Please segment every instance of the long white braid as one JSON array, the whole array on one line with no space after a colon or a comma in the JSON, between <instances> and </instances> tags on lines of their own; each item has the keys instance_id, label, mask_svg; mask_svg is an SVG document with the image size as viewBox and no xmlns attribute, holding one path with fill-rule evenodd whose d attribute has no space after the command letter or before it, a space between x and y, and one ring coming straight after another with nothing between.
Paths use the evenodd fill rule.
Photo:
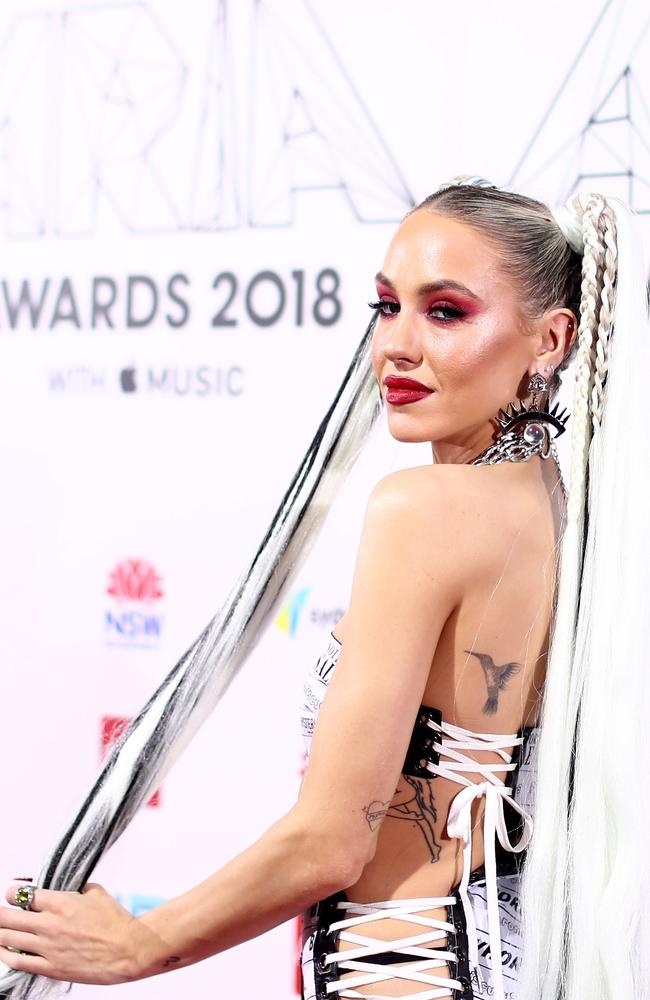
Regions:
<instances>
[{"instance_id":1,"label":"long white braid","mask_svg":"<svg viewBox=\"0 0 650 1000\"><path fill-rule=\"evenodd\" d=\"M524 938L518 1000L649 1000L650 970L648 895L650 888L645 842L650 796L647 790L645 728L649 697L645 659L650 641L650 623L642 599L650 590L650 542L645 525L648 482L643 415L646 394L644 382L650 362L650 332L643 294L645 283L642 248L631 209L618 199L589 194L576 197L554 215L574 250L583 247L582 287L573 413L570 486L542 715L535 830L524 869L522 891Z\"/></svg>"},{"instance_id":2,"label":"long white braid","mask_svg":"<svg viewBox=\"0 0 650 1000\"><path fill-rule=\"evenodd\" d=\"M605 204L600 219L603 226L601 237L604 245L604 265L600 290L601 305L596 339L594 344L595 356L594 377L591 401L592 424L594 433L598 432L603 418L604 389L609 361L609 352L615 305L615 291L618 255L615 216L610 207Z\"/></svg>"},{"instance_id":3,"label":"long white braid","mask_svg":"<svg viewBox=\"0 0 650 1000\"><path fill-rule=\"evenodd\" d=\"M573 408L571 422L571 457L570 486L567 504L567 517L569 521L582 522L585 496L585 483L589 445L593 428L590 410L590 400L595 368L595 354L594 347L599 326L601 301L600 291L605 249L600 238L599 221L605 206L604 200L599 196L593 196L581 202L580 197L574 200L576 210L582 209L583 229L583 247L580 313L577 337L578 347L576 358Z\"/></svg>"},{"instance_id":4,"label":"long white braid","mask_svg":"<svg viewBox=\"0 0 650 1000\"><path fill-rule=\"evenodd\" d=\"M591 426L589 398L593 367L593 344L600 303L598 276L599 250L597 220L602 209L602 198L576 199L553 214L573 247L583 253L580 313L578 332L572 421L572 439L567 516L560 556L556 610L550 644L540 732L535 831L528 853L522 884L524 949L521 976L522 995L531 1000L557 1000L559 985L563 979L565 935L564 922L556 916L567 912L568 816L570 793L570 770L567 764L572 759L575 724L573 674L575 632L581 572L585 502L584 494Z\"/></svg>"}]
</instances>

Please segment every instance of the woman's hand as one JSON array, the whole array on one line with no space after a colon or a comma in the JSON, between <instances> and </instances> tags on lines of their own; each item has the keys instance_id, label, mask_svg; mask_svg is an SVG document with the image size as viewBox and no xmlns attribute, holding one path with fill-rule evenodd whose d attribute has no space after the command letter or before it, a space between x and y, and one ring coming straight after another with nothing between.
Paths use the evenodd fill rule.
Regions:
<instances>
[{"instance_id":1,"label":"woman's hand","mask_svg":"<svg viewBox=\"0 0 650 1000\"><path fill-rule=\"evenodd\" d=\"M98 883L88 883L81 892L50 890L36 887L31 909L0 907L0 959L14 970L42 975L53 979L86 984L111 985L138 979L141 936L147 936L140 923ZM14 903L17 885L11 885L6 892L7 902ZM9 949L19 949L24 954Z\"/></svg>"}]
</instances>

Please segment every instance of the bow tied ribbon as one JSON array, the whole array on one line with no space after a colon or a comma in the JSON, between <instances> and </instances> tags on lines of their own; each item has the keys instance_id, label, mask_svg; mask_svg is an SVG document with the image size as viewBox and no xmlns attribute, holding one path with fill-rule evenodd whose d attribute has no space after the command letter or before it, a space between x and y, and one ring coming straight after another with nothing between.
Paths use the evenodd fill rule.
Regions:
<instances>
[{"instance_id":1,"label":"bow tied ribbon","mask_svg":"<svg viewBox=\"0 0 650 1000\"><path fill-rule=\"evenodd\" d=\"M459 890L466 920L470 963L478 975L478 942L476 925L468 891L469 878L471 870L472 838L472 805L475 800L485 797L484 838L487 905L493 986L495 1000L505 1000L502 969L500 925L498 902L495 841L497 837L502 847L508 852L519 853L528 845L532 832L532 818L512 797L512 789L503 785L486 781L467 785L452 799L447 822L447 833L450 838L459 838L463 844L463 872ZM524 824L520 838L515 845L511 843L504 815L504 804L505 800L522 817Z\"/></svg>"}]
</instances>

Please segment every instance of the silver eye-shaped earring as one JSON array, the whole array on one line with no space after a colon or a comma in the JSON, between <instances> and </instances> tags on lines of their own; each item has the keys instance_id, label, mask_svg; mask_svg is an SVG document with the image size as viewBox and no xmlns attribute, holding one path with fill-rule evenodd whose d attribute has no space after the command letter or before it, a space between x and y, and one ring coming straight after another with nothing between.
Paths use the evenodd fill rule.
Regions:
<instances>
[{"instance_id":1,"label":"silver eye-shaped earring","mask_svg":"<svg viewBox=\"0 0 650 1000\"><path fill-rule=\"evenodd\" d=\"M549 458L555 443L550 433L551 427L555 432L555 438L563 433L570 414L566 409L561 411L557 402L551 407L547 398L543 405L537 405L537 396L548 389L550 377L554 372L553 366L547 365L543 371L551 371L548 379L538 371L529 376L527 391L533 394L532 402L528 407L523 399L516 399L500 409L494 418L499 427L500 432L495 442L473 460L472 465L493 464L504 460L517 461L525 461L534 454L540 454L542 458Z\"/></svg>"},{"instance_id":2,"label":"silver eye-shaped earring","mask_svg":"<svg viewBox=\"0 0 650 1000\"><path fill-rule=\"evenodd\" d=\"M519 422L525 423L521 436L530 446L541 446L541 454L544 459L549 456L551 440L547 423L554 427L557 436L563 432L569 416L568 411L560 411L557 403L550 409L548 399L542 407L538 405L537 398L539 394L547 391L550 379L546 379L541 373L535 372L529 378L527 390L533 394L530 408L521 399L518 406L511 402L506 410L500 410L496 419L502 429L503 434L507 434ZM547 365L544 370L554 372L553 366Z\"/></svg>"},{"instance_id":3,"label":"silver eye-shaped earring","mask_svg":"<svg viewBox=\"0 0 650 1000\"><path fill-rule=\"evenodd\" d=\"M549 380L537 371L529 377L527 391L534 393L530 406L526 406L523 400L512 401L506 409L501 409L495 418L501 429L503 436L508 435L518 423L523 423L524 427L520 437L531 447L539 451L544 459L550 455L551 438L549 431L549 425L554 428L556 437L563 433L570 414L566 410L560 411L559 403L555 403L551 409L548 399L542 406L537 404L537 395L548 390Z\"/></svg>"}]
</instances>

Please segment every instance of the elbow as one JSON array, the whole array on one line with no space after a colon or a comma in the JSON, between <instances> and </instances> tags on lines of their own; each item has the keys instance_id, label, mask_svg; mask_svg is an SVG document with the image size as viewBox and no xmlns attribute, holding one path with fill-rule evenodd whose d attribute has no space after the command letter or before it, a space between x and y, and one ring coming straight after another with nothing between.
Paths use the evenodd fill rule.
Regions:
<instances>
[{"instance_id":1,"label":"elbow","mask_svg":"<svg viewBox=\"0 0 650 1000\"><path fill-rule=\"evenodd\" d=\"M324 852L318 865L318 898L324 898L336 892L348 889L359 881L365 867L365 863L345 849L335 852L330 844L328 850Z\"/></svg>"},{"instance_id":2,"label":"elbow","mask_svg":"<svg viewBox=\"0 0 650 1000\"><path fill-rule=\"evenodd\" d=\"M346 880L346 884L341 886L341 889L346 889L356 884L363 874L366 867L373 859L375 854L377 842L377 836L363 838L351 848L351 844L347 842L344 849L346 853L347 861L344 872Z\"/></svg>"},{"instance_id":3,"label":"elbow","mask_svg":"<svg viewBox=\"0 0 650 1000\"><path fill-rule=\"evenodd\" d=\"M349 888L358 882L365 868L375 854L376 838L360 837L350 837L349 830L335 829L325 824L300 820L293 828L291 839L295 858L300 859L303 876L308 882L313 899L322 899L332 894Z\"/></svg>"}]
</instances>

